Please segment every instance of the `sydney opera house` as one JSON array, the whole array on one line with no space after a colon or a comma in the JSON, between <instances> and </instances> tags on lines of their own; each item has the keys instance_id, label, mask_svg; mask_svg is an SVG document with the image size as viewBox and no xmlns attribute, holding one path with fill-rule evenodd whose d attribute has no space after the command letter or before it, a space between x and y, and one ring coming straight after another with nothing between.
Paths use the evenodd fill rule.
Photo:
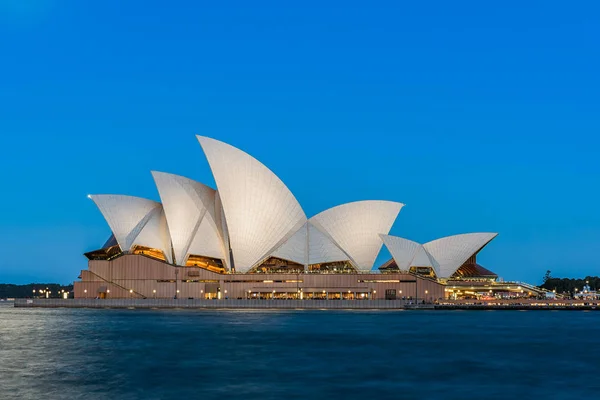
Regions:
<instances>
[{"instance_id":1,"label":"sydney opera house","mask_svg":"<svg viewBox=\"0 0 600 400\"><path fill-rule=\"evenodd\" d=\"M242 150L211 138L198 136L215 179L216 189L184 177L161 172L152 172L161 202L123 195L90 195L112 230L112 236L101 249L87 253L88 269L82 271L75 288L75 298L285 299L351 299L355 300L396 299L431 301L445 298L453 293L447 287L467 282L471 285L495 281L498 276L476 263L477 253L496 237L496 233L474 233L452 236L421 244L388 234L403 207L402 203L374 200L353 202L335 207L308 218L297 200L283 182L263 164ZM376 267L375 262L384 244L394 258Z\"/></svg>"}]
</instances>

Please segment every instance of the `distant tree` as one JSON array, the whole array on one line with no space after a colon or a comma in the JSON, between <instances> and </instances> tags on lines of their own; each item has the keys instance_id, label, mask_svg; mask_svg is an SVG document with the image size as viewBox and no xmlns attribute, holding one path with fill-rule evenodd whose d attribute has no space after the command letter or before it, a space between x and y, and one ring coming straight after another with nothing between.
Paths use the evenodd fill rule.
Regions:
<instances>
[{"instance_id":1,"label":"distant tree","mask_svg":"<svg viewBox=\"0 0 600 400\"><path fill-rule=\"evenodd\" d=\"M551 278L552 280L551 271L549 270L547 270L543 278L543 282L545 283L549 281Z\"/></svg>"},{"instance_id":2,"label":"distant tree","mask_svg":"<svg viewBox=\"0 0 600 400\"><path fill-rule=\"evenodd\" d=\"M589 285L591 290L596 290L600 289L600 277L588 276L583 279L561 278L547 277L549 278L544 277L544 283L540 286L543 288L551 291L555 289L557 293L567 293L572 294L577 291L581 291L586 284Z\"/></svg>"},{"instance_id":3,"label":"distant tree","mask_svg":"<svg viewBox=\"0 0 600 400\"><path fill-rule=\"evenodd\" d=\"M27 298L41 296L39 290L46 290L50 291L49 297L54 298L60 298L61 296L60 290L63 290L69 292L73 290L73 285L62 285L54 283L35 283L23 285L5 284L0 284L0 299L11 298ZM34 294L34 290L37 292Z\"/></svg>"}]
</instances>

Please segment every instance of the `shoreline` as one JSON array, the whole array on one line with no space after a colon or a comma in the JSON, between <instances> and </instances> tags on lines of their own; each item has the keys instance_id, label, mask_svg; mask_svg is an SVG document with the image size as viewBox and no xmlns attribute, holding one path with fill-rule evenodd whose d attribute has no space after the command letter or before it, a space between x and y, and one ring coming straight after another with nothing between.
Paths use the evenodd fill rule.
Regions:
<instances>
[{"instance_id":1,"label":"shoreline","mask_svg":"<svg viewBox=\"0 0 600 400\"><path fill-rule=\"evenodd\" d=\"M15 299L14 308L58 308L117 309L182 309L243 310L447 310L480 311L500 310L504 311L545 310L578 311L600 311L600 304L596 303L586 304L553 304L549 303L537 304L516 304L512 303L500 304L425 304L414 305L402 300L261 300L236 300L232 299L222 300L171 299Z\"/></svg>"}]
</instances>

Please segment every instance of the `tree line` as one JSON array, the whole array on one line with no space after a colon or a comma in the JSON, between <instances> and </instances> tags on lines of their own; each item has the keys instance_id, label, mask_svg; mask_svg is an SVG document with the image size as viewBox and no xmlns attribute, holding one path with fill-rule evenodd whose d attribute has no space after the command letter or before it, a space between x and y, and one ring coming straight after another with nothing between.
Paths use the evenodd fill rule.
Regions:
<instances>
[{"instance_id":1,"label":"tree line","mask_svg":"<svg viewBox=\"0 0 600 400\"><path fill-rule=\"evenodd\" d=\"M552 291L556 290L556 293L568 293L572 294L578 291L582 291L584 286L587 284L591 290L597 290L600 286L600 277L594 276L588 276L582 279L564 278L556 278L551 276L551 271L547 271L543 279L543 284L539 287Z\"/></svg>"},{"instance_id":2,"label":"tree line","mask_svg":"<svg viewBox=\"0 0 600 400\"><path fill-rule=\"evenodd\" d=\"M49 298L62 298L62 291L69 292L73 290L73 285L62 285L54 283L32 283L24 285L6 284L0 284L0 299L17 298L46 297L45 293L40 293L40 290L47 291L49 292Z\"/></svg>"}]
</instances>

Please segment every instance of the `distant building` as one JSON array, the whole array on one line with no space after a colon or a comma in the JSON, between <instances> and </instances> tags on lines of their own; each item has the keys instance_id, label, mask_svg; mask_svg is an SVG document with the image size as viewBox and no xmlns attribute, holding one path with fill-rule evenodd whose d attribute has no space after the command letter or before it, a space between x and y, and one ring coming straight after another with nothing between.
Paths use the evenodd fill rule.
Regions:
<instances>
[{"instance_id":1,"label":"distant building","mask_svg":"<svg viewBox=\"0 0 600 400\"><path fill-rule=\"evenodd\" d=\"M588 282L586 282L581 291L576 290L574 296L575 299L588 300L595 300L600 299L600 294L596 290L592 290Z\"/></svg>"},{"instance_id":2,"label":"distant building","mask_svg":"<svg viewBox=\"0 0 600 400\"><path fill-rule=\"evenodd\" d=\"M403 205L397 202L374 200L343 204L308 218L291 192L277 176L255 158L228 144L205 137L197 137L211 167L218 190L184 177L161 172L152 172L162 202L122 195L91 195L114 234L101 249L87 253L88 269L83 271L74 289L75 298L214 298L365 299L415 299L432 301L456 295L456 291L448 292L448 285L487 285L496 281L497 275L476 263L477 253L496 237L497 233L472 233L441 238L423 245L388 234ZM394 258L374 271L374 263L384 243Z\"/></svg>"}]
</instances>

